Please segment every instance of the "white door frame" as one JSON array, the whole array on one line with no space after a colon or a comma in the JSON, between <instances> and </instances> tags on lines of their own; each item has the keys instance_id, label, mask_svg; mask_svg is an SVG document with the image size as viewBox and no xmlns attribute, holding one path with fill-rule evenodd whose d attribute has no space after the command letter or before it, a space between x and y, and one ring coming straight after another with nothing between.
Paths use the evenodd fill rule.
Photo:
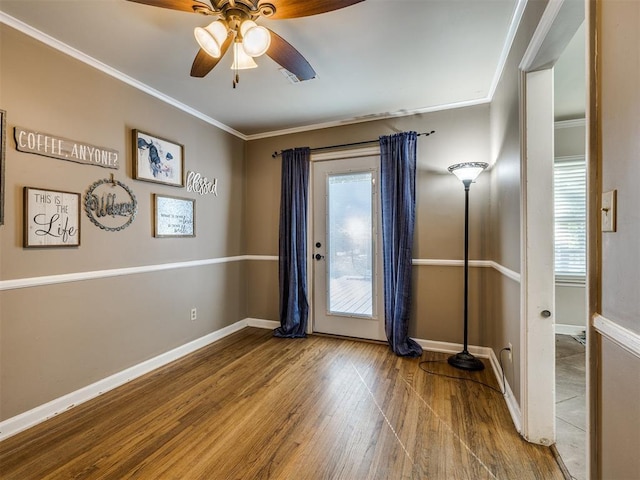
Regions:
<instances>
[{"instance_id":1,"label":"white door frame","mask_svg":"<svg viewBox=\"0 0 640 480\"><path fill-rule=\"evenodd\" d=\"M379 154L356 157L342 158L313 163L314 188L312 225L313 242L318 242L322 245L317 248L315 243L312 255L323 254L325 259L315 260L312 272L314 285L312 294L314 299L314 331L371 340L385 341L384 309L382 280L382 255L380 198L379 185L380 161ZM369 315L350 314L346 312L340 313L333 311L330 305L330 291L334 291L335 286L330 289L329 266L335 260L331 254L333 249L329 235L329 218L330 210L327 202L330 192L328 180L333 175L361 174L366 172L371 175L369 186L370 190L371 212L371 254L372 268L370 281L372 309ZM330 237L335 236L332 231Z\"/></svg>"},{"instance_id":2,"label":"white door frame","mask_svg":"<svg viewBox=\"0 0 640 480\"><path fill-rule=\"evenodd\" d=\"M520 336L522 357L521 366L521 404L523 436L529 441L545 445L555 444L555 341L554 330L555 318L553 180L554 117L553 112L553 69L545 69L540 71L524 73L525 113L524 117L525 129L524 154L521 165L521 321ZM550 313L545 318L543 311Z\"/></svg>"},{"instance_id":3,"label":"white door frame","mask_svg":"<svg viewBox=\"0 0 640 480\"><path fill-rule=\"evenodd\" d=\"M313 173L313 168L310 168L308 213L307 238L307 286L309 309L309 316L307 326L307 334L313 333L313 328L315 320L314 316L313 291L314 286L312 273L314 266L312 253L314 248L312 221L314 213L313 205L314 191L313 186L314 182ZM339 150L321 153L311 153L311 163L331 160L357 158L357 157L381 155L379 145L376 146L345 150Z\"/></svg>"},{"instance_id":4,"label":"white door frame","mask_svg":"<svg viewBox=\"0 0 640 480\"><path fill-rule=\"evenodd\" d=\"M555 358L553 252L553 199L552 180L554 122L553 113L553 66L584 19L585 0L551 0L545 10L519 67L521 74L521 159L521 339L521 392L522 434L528 441L546 445L555 444ZM547 318L540 315L543 310L549 310L551 316ZM547 200L551 198L551 210Z\"/></svg>"}]
</instances>

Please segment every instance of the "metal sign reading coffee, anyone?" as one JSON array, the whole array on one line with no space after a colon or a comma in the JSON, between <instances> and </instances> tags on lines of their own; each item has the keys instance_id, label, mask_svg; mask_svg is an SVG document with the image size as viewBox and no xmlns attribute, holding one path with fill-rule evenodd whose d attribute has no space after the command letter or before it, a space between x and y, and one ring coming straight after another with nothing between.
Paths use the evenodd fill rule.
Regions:
<instances>
[{"instance_id":1,"label":"metal sign reading coffee, anyone?","mask_svg":"<svg viewBox=\"0 0 640 480\"><path fill-rule=\"evenodd\" d=\"M36 154L57 159L71 161L78 163L100 166L106 168L119 169L119 154L116 150L95 146L85 143L64 138L49 134L32 131L16 126L14 130L16 145L16 149L23 152Z\"/></svg>"},{"instance_id":2,"label":"metal sign reading coffee, anyone?","mask_svg":"<svg viewBox=\"0 0 640 480\"><path fill-rule=\"evenodd\" d=\"M137 201L132 191L123 183L114 179L112 174L110 179L106 179L98 180L90 186L85 196L85 211L89 218L95 225L104 230L111 231L119 231L129 226L133 221L137 212Z\"/></svg>"}]
</instances>

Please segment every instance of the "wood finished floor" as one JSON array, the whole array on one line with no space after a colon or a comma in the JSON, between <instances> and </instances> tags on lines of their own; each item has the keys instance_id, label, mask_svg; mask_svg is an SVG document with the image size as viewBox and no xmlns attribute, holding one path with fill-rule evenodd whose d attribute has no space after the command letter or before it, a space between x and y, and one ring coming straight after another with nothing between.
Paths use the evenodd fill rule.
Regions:
<instances>
[{"instance_id":1,"label":"wood finished floor","mask_svg":"<svg viewBox=\"0 0 640 480\"><path fill-rule=\"evenodd\" d=\"M63 479L336 479L354 480L377 479L563 479L549 448L528 444L516 433L501 394L476 384L430 375L420 369L419 360L398 358L384 345L316 336L294 340L273 338L268 330L247 328L191 355L92 400L0 443L0 479ZM490 370L472 373L455 371L445 363L427 364L430 370L478 379L498 387ZM425 352L422 359L446 359L445 355Z\"/></svg>"}]
</instances>

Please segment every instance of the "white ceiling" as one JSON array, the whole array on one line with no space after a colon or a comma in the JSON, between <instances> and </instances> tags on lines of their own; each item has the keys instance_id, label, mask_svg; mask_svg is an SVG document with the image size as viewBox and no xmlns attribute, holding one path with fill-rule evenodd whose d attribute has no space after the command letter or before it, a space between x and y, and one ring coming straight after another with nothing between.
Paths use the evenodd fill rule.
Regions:
<instances>
[{"instance_id":1,"label":"white ceiling","mask_svg":"<svg viewBox=\"0 0 640 480\"><path fill-rule=\"evenodd\" d=\"M363 120L486 102L491 98L513 35L518 0L369 0L337 11L305 18L282 20L258 20L288 41L302 53L316 70L318 78L292 85L279 71L279 66L266 55L257 59L258 69L241 71L239 87L232 89L231 52L203 79L189 77L189 72L198 47L193 36L193 27L207 25L212 19L200 15L142 5L123 0L0 0L0 20L144 89L152 89L154 93L244 138L257 138L278 132L314 126L326 126Z\"/></svg>"}]
</instances>

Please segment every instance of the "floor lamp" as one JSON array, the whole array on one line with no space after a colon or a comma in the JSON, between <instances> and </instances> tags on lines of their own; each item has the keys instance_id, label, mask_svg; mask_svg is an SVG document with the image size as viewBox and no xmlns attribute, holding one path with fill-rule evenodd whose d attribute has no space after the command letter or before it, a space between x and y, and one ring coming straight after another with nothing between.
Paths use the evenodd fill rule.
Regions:
<instances>
[{"instance_id":1,"label":"floor lamp","mask_svg":"<svg viewBox=\"0 0 640 480\"><path fill-rule=\"evenodd\" d=\"M464 344L463 351L449 357L447 362L453 366L460 369L474 371L478 371L484 369L484 364L477 358L468 352L468 248L469 228L468 224L469 212L469 190L471 184L488 165L487 163L475 162L468 162L452 165L448 169L449 172L454 174L463 182L465 193L465 209L464 232Z\"/></svg>"}]
</instances>

